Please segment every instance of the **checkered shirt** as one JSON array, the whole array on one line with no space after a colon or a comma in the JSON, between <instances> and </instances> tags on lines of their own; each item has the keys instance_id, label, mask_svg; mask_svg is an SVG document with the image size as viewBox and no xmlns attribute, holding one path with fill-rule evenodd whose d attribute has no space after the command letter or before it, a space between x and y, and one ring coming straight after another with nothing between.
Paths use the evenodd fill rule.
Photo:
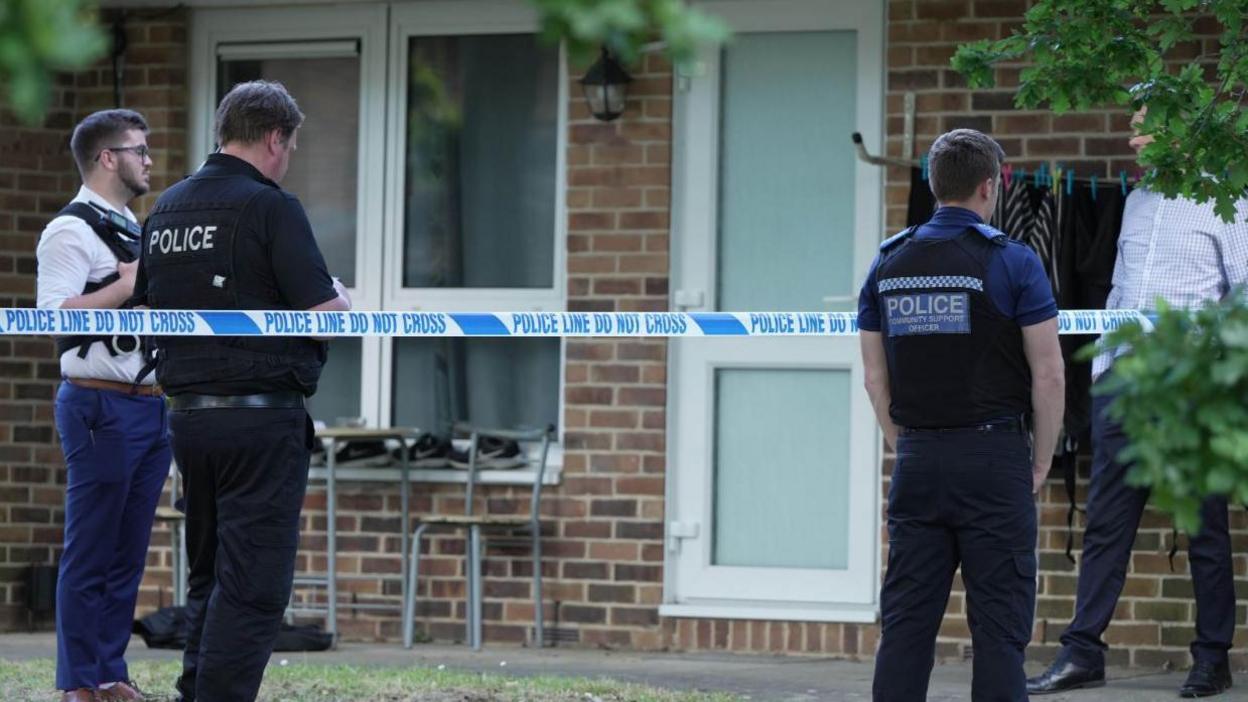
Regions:
<instances>
[{"instance_id":1,"label":"checkered shirt","mask_svg":"<svg viewBox=\"0 0 1248 702\"><path fill-rule=\"evenodd\" d=\"M1234 287L1248 284L1248 198L1239 199L1234 223L1227 224L1214 211L1212 201L1200 204L1185 198L1167 199L1160 194L1137 187L1126 201L1112 281L1113 286L1106 303L1106 309L1154 310L1157 297L1163 299L1173 308L1194 310L1206 302L1220 300ZM1093 361L1093 378L1100 377L1125 350L1120 348L1103 352Z\"/></svg>"}]
</instances>

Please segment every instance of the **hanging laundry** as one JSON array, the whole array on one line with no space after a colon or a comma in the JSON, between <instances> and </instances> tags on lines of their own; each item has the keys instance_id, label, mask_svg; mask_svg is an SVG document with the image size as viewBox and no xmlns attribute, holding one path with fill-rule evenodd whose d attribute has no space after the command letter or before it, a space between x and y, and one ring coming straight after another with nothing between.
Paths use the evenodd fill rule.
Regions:
<instances>
[{"instance_id":1,"label":"hanging laundry","mask_svg":"<svg viewBox=\"0 0 1248 702\"><path fill-rule=\"evenodd\" d=\"M922 168L916 167L911 167L911 181L907 213L907 226L916 226L928 222L936 209L936 202Z\"/></svg>"},{"instance_id":2,"label":"hanging laundry","mask_svg":"<svg viewBox=\"0 0 1248 702\"><path fill-rule=\"evenodd\" d=\"M1007 192L1001 218L999 229L1013 240L1024 241L1030 230L1030 223L1033 217L1033 211L1029 187L1025 177L1021 177L1013 182Z\"/></svg>"}]
</instances>

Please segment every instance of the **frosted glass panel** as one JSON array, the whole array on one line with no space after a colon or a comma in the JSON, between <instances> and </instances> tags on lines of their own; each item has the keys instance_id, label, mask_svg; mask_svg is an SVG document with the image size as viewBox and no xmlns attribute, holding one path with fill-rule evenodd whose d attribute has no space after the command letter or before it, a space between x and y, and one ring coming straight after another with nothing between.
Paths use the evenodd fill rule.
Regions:
<instances>
[{"instance_id":1,"label":"frosted glass panel","mask_svg":"<svg viewBox=\"0 0 1248 702\"><path fill-rule=\"evenodd\" d=\"M725 566L846 569L848 556L849 435L851 382L849 371L721 369L716 370L714 474L714 518L713 565Z\"/></svg>"},{"instance_id":2,"label":"frosted glass panel","mask_svg":"<svg viewBox=\"0 0 1248 702\"><path fill-rule=\"evenodd\" d=\"M820 32L738 33L722 55L718 225L719 229L718 308L724 310L825 310L824 296L851 294L855 179L855 156L850 136L856 127L856 33L851 31Z\"/></svg>"},{"instance_id":3,"label":"frosted glass panel","mask_svg":"<svg viewBox=\"0 0 1248 702\"><path fill-rule=\"evenodd\" d=\"M218 99L237 83L261 79L281 82L296 100L306 118L298 133L297 148L282 184L283 188L299 197L331 274L340 277L345 285L355 288L356 239L360 69L358 57L338 57L220 61Z\"/></svg>"}]
</instances>

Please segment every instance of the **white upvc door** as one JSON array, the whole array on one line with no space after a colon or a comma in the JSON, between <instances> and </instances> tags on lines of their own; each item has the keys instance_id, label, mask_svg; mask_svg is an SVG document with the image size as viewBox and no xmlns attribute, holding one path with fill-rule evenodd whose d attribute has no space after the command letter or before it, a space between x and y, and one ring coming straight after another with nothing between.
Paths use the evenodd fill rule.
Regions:
<instances>
[{"instance_id":1,"label":"white upvc door","mask_svg":"<svg viewBox=\"0 0 1248 702\"><path fill-rule=\"evenodd\" d=\"M882 145L884 2L774 0L758 2L706 2L700 5L730 22L735 38L676 79L674 158L673 297L679 310L776 311L850 310L882 234L882 172L856 160L850 134L856 131L875 149ZM865 391L857 337L832 338L678 339L671 345L671 412L665 615L869 622L875 618L879 544L879 437Z\"/></svg>"}]
</instances>

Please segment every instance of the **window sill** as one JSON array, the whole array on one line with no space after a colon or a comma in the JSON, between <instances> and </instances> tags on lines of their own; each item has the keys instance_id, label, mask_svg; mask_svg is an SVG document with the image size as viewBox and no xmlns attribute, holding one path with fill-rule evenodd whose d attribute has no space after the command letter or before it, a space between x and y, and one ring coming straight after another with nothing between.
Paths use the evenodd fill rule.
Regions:
<instances>
[{"instance_id":1,"label":"window sill","mask_svg":"<svg viewBox=\"0 0 1248 702\"><path fill-rule=\"evenodd\" d=\"M664 617L683 618L732 619L856 623L874 623L878 621L878 607L874 604L841 604L787 603L748 601L716 601L709 600L696 603L664 604L659 606L659 615Z\"/></svg>"},{"instance_id":2,"label":"window sill","mask_svg":"<svg viewBox=\"0 0 1248 702\"><path fill-rule=\"evenodd\" d=\"M335 469L335 480L339 482L387 482L396 483L401 481L400 468L395 467L344 467ZM477 485L533 485L535 474L533 470L478 470L477 475ZM466 483L468 474L467 470L445 469L412 468L408 474L412 483ZM561 480L562 465L551 463L543 477L543 485L558 485ZM308 480L324 482L327 478L327 468L322 465L310 467Z\"/></svg>"}]
</instances>

